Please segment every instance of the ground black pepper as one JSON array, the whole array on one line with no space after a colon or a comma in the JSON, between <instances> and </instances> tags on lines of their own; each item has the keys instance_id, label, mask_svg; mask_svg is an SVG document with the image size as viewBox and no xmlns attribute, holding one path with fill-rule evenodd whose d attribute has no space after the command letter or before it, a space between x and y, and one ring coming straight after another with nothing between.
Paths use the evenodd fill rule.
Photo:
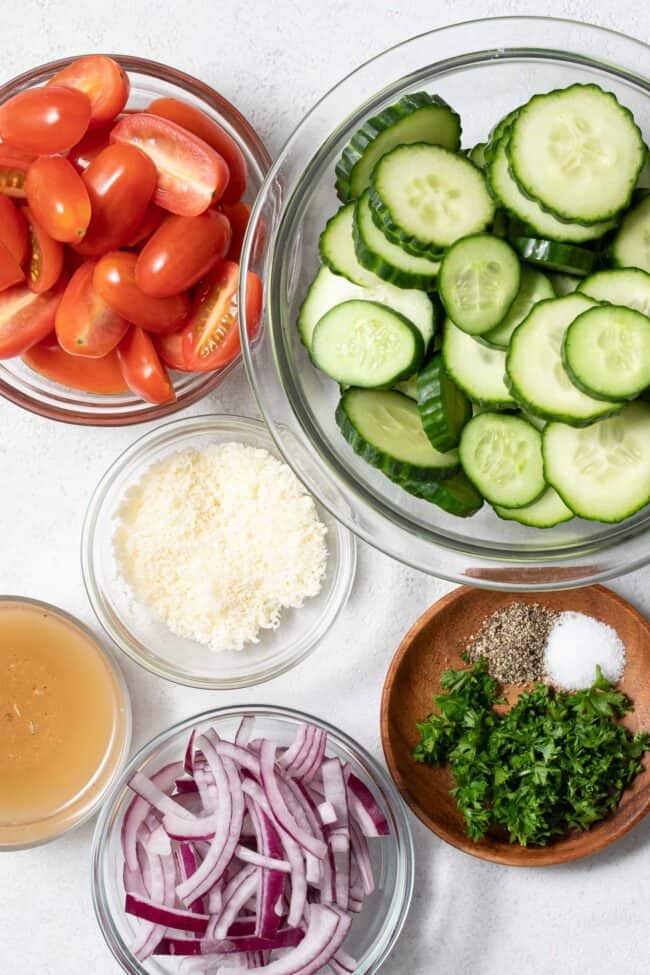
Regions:
<instances>
[{"instance_id":1,"label":"ground black pepper","mask_svg":"<svg viewBox=\"0 0 650 975\"><path fill-rule=\"evenodd\" d=\"M472 663L482 657L486 660L489 674L502 683L521 684L540 679L544 671L544 652L549 633L558 613L543 606L519 601L514 602L486 617L477 632L470 640L465 648Z\"/></svg>"}]
</instances>

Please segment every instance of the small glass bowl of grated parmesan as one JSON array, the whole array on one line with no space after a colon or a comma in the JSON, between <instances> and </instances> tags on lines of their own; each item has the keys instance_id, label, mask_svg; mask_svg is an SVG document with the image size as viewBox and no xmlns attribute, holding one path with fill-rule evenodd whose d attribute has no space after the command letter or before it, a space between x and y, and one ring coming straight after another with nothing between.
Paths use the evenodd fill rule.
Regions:
<instances>
[{"instance_id":1,"label":"small glass bowl of grated parmesan","mask_svg":"<svg viewBox=\"0 0 650 975\"><path fill-rule=\"evenodd\" d=\"M287 465L281 461L262 421L230 415L209 415L180 419L155 429L132 444L107 471L91 499L82 534L82 568L89 599L104 630L127 655L153 673L184 685L214 689L231 689L260 683L288 670L314 650L348 601L356 566L355 538L312 498Z\"/></svg>"}]
</instances>

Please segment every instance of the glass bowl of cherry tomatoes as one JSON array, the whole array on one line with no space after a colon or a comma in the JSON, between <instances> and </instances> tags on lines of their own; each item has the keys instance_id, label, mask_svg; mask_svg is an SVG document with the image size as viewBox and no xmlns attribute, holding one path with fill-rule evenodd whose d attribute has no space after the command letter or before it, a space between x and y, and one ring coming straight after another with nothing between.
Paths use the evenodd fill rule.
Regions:
<instances>
[{"instance_id":1,"label":"glass bowl of cherry tomatoes","mask_svg":"<svg viewBox=\"0 0 650 975\"><path fill-rule=\"evenodd\" d=\"M57 61L27 72L0 87L0 395L29 410L60 421L93 425L123 425L161 418L207 395L240 360L237 306L240 250L252 204L271 161L255 130L233 105L206 84L171 67L131 56L90 55ZM252 338L261 314L262 282L250 271L247 280L247 327Z\"/></svg>"}]
</instances>

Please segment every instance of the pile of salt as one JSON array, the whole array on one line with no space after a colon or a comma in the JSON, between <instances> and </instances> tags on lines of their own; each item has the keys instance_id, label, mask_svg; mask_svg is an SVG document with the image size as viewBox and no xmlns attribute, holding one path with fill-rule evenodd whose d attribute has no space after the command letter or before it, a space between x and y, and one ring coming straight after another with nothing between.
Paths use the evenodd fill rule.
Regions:
<instances>
[{"instance_id":1,"label":"pile of salt","mask_svg":"<svg viewBox=\"0 0 650 975\"><path fill-rule=\"evenodd\" d=\"M605 678L614 683L621 678L625 665L625 647L617 633L612 627L582 613L569 611L560 614L551 628L545 649L544 666L547 681L568 690L580 690L591 686L596 678L596 666L600 667Z\"/></svg>"}]
</instances>

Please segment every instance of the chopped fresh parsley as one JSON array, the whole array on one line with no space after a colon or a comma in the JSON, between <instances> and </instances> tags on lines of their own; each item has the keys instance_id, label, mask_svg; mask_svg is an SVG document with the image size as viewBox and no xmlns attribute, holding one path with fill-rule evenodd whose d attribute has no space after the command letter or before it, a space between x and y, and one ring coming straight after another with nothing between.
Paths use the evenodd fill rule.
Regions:
<instances>
[{"instance_id":1,"label":"chopped fresh parsley","mask_svg":"<svg viewBox=\"0 0 650 975\"><path fill-rule=\"evenodd\" d=\"M633 734L616 721L633 708L629 699L598 672L593 687L574 693L556 691L544 684L537 684L530 692L522 693L510 712L498 715L493 706L500 702L497 682L488 675L485 659L480 659L468 670L447 670L440 679L443 692L433 698L438 712L417 725L421 739L414 752L415 761L436 765L448 762L456 782L452 793L465 819L467 834L477 842L492 825L506 829L511 843L543 846L571 831L587 829L617 807L623 793L641 769L644 752L650 748L650 733Z\"/></svg>"}]
</instances>

